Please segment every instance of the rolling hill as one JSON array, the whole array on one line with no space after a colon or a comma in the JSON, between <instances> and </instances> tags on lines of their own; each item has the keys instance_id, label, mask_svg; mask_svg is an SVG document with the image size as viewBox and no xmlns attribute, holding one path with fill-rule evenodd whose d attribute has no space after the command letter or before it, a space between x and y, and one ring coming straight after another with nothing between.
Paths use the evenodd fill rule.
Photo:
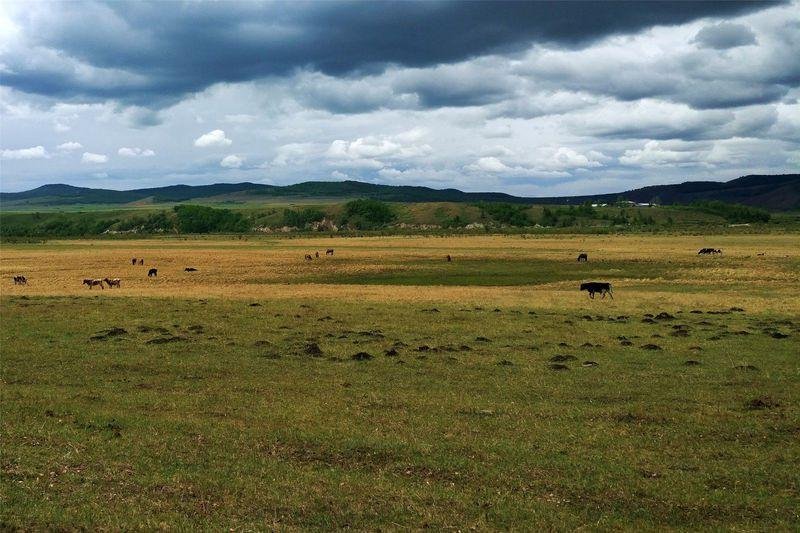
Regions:
<instances>
[{"instance_id":1,"label":"rolling hill","mask_svg":"<svg viewBox=\"0 0 800 533\"><path fill-rule=\"evenodd\" d=\"M86 204L128 204L138 202L168 203L243 197L250 199L285 199L290 200L323 198L330 199L371 198L394 202L498 202L544 204L578 204L588 201L610 202L621 198L636 202L648 202L654 199L665 205L690 203L699 200L717 200L782 211L800 209L800 174L749 175L726 182L685 182L680 184L651 186L617 193L563 197L518 197L503 193L483 192L465 192L455 189L435 189L417 186L396 186L373 184L355 181L329 182L305 182L287 186L278 186L250 183L225 183L199 186L179 185L123 191L85 188L62 184L45 185L28 191L15 193L0 193L0 205L5 208Z\"/></svg>"}]
</instances>

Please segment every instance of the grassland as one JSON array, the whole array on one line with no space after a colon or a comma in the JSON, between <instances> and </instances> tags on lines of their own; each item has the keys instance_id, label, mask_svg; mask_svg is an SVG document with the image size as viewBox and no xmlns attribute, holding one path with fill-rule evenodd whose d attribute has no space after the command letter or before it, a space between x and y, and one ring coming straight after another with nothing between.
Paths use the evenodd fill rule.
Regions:
<instances>
[{"instance_id":1,"label":"grassland","mask_svg":"<svg viewBox=\"0 0 800 533\"><path fill-rule=\"evenodd\" d=\"M655 236L500 236L475 237L155 239L132 241L59 241L2 247L1 260L0 527L15 529L389 529L589 529L796 530L800 522L800 285L800 236L788 235ZM576 286L584 280L611 280L616 298L589 300ZM90 290L79 284L84 277L121 277L122 289ZM706 245L724 249L723 256L698 257L695 250ZM28 275L29 286L12 286L10 276ZM587 265L574 261L577 250L589 252ZM318 249L324 256L307 263L302 257ZM130 257L144 257L145 266L131 266ZM145 276L149 267L158 267L158 278Z\"/></svg>"}]
</instances>

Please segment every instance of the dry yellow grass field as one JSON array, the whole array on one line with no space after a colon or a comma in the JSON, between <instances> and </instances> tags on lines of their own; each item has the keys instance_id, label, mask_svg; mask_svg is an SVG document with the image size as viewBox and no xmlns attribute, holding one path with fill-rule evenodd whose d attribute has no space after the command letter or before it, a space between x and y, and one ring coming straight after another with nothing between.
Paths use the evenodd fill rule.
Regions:
<instances>
[{"instance_id":1,"label":"dry yellow grass field","mask_svg":"<svg viewBox=\"0 0 800 533\"><path fill-rule=\"evenodd\" d=\"M81 284L82 278L122 278L122 290L103 290L103 296L205 298L324 298L381 301L446 301L565 308L585 307L587 298L576 290L578 280L590 280L604 275L614 283L617 299L604 305L621 311L670 304L683 306L748 304L749 308L787 313L800 311L797 267L800 262L800 236L791 235L697 236L534 236L398 237L264 239L159 239L126 241L55 241L42 245L4 246L0 259L3 294L54 295L85 295L89 289ZM552 270L544 279L526 281L523 273L511 283L493 279L491 266L507 262L530 267L535 274L538 264ZM585 275L560 279L560 268L573 269L578 250L590 253ZM475 276L483 276L478 284L449 279L465 261L471 263ZM696 256L696 250L709 244L725 250L722 256ZM11 276L22 272L29 278L28 287L13 286ZM304 254L319 251L321 258L305 262ZM414 274L430 273L423 283L414 284ZM410 280L398 285L392 278L402 273ZM145 266L129 264L132 257L145 258ZM158 268L158 278L147 278L147 269ZM359 279L373 275L384 276L361 284ZM658 265L660 269L651 275L642 270ZM445 253L454 256L453 264L444 263ZM333 257L325 257L327 247L337 250ZM191 274L183 271L189 266L199 269Z\"/></svg>"}]
</instances>

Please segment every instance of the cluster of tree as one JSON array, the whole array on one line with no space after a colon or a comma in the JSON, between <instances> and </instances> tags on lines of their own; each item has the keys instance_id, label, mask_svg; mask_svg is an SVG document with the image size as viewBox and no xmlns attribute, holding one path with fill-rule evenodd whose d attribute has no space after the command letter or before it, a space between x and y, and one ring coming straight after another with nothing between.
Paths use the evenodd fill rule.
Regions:
<instances>
[{"instance_id":1,"label":"cluster of tree","mask_svg":"<svg viewBox=\"0 0 800 533\"><path fill-rule=\"evenodd\" d=\"M300 210L285 209L283 213L283 225L291 227L304 228L309 224L323 220L326 217L325 212L317 208L311 207Z\"/></svg>"},{"instance_id":2,"label":"cluster of tree","mask_svg":"<svg viewBox=\"0 0 800 533\"><path fill-rule=\"evenodd\" d=\"M176 226L179 232L184 233L230 233L247 232L250 228L248 221L241 213L226 209L219 209L206 206L190 205L181 205L173 207L176 215Z\"/></svg>"},{"instance_id":3,"label":"cluster of tree","mask_svg":"<svg viewBox=\"0 0 800 533\"><path fill-rule=\"evenodd\" d=\"M533 223L528 214L528 210L531 206L518 204L502 203L492 203L482 202L477 205L481 210L483 216L499 224L518 227L532 226Z\"/></svg>"},{"instance_id":4,"label":"cluster of tree","mask_svg":"<svg viewBox=\"0 0 800 533\"><path fill-rule=\"evenodd\" d=\"M346 203L340 220L341 224L354 229L361 230L369 230L378 229L385 226L396 219L396 215L389 204L373 199L359 199Z\"/></svg>"},{"instance_id":5,"label":"cluster of tree","mask_svg":"<svg viewBox=\"0 0 800 533\"><path fill-rule=\"evenodd\" d=\"M698 201L691 204L691 207L703 212L723 217L726 220L731 223L747 223L768 222L771 217L770 213L762 209L738 204L731 204L720 201Z\"/></svg>"}]
</instances>

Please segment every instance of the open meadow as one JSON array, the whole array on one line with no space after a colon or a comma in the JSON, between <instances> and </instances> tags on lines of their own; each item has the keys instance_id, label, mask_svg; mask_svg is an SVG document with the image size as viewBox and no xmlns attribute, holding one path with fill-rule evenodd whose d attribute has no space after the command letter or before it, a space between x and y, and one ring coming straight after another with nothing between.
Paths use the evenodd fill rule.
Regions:
<instances>
[{"instance_id":1,"label":"open meadow","mask_svg":"<svg viewBox=\"0 0 800 533\"><path fill-rule=\"evenodd\" d=\"M251 237L178 237L135 240L58 240L37 244L4 244L0 253L0 528L33 530L206 529L457 529L798 530L800 515L800 235L790 234L706 236L596 235L316 238ZM612 282L614 298L590 298L577 287L588 280ZM120 278L121 288L88 288L83 278ZM698 248L722 248L721 255L698 256ZM12 275L26 275L27 285L13 285ZM578 252L588 252L588 262L576 262Z\"/></svg>"}]
</instances>

